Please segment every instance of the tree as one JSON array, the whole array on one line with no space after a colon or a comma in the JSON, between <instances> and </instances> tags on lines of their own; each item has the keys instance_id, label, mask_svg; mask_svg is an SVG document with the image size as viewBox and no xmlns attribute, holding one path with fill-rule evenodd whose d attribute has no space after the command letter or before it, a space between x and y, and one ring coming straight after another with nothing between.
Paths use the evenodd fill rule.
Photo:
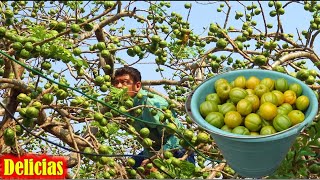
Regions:
<instances>
[{"instance_id":1,"label":"tree","mask_svg":"<svg viewBox=\"0 0 320 180\"><path fill-rule=\"evenodd\" d=\"M209 135L191 121L190 117L186 116L184 105L188 94L204 80L228 70L258 68L282 72L302 80L318 93L320 60L317 52L316 39L320 31L320 4L315 1L263 2L210 2L206 5L214 7L225 21L208 23L202 34L195 33L192 28L196 26L187 22L194 6L202 6L200 2L181 4L181 12L170 11L171 2L71 1L1 1L0 5L1 9L0 46L1 53L0 66L1 97L7 109L0 108L1 121L0 140L1 153L45 152L50 154L67 156L70 160L68 166L73 169L69 176L80 178L130 178L134 177L151 178L172 177L189 178L197 177L210 178L223 174L224 178L236 177L235 172L223 162L216 166L211 162L205 161L205 157L220 160L224 159L212 139L199 142L194 139ZM142 146L135 140L142 140L143 136L131 126L132 119L116 114L132 111L139 113L139 107L131 107L130 99L123 96L124 91L113 88L110 81L115 67L119 65L133 66L137 64L152 62L161 80L149 79L143 80L143 86L169 100L171 108L176 110L186 129L179 129L180 134L191 141L193 147L197 148L204 156L197 155L197 167L182 161L181 168L176 168L177 162L161 157L161 152L155 156L153 165L159 170L146 176L141 168L136 171L131 168L132 161L122 154L136 154ZM319 123L318 115L311 127L307 128L297 140L278 171L270 177L279 178L319 178L319 155ZM290 6L294 6L296 11L307 12L309 25L303 29L295 29L296 33L287 33L288 29L284 26L286 11ZM122 112L111 111L101 115L100 111L106 96L111 97L114 106ZM11 146L5 145L4 132L9 128L17 132ZM163 85L164 94L149 86ZM91 153L120 155L115 157L95 156ZM10 111L28 131L24 130L12 117ZM68 151L62 147L86 153L85 155ZM190 146L185 141L181 140L183 146ZM50 144L45 139L59 143ZM271 18L276 24L268 23ZM183 17L181 13L188 13Z\"/></svg>"}]
</instances>

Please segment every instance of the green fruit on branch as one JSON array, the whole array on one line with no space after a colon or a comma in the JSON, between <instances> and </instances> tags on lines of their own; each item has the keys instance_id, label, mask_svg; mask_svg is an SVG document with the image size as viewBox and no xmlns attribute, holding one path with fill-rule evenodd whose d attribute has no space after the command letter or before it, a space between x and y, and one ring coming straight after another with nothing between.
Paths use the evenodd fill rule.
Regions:
<instances>
[{"instance_id":1,"label":"green fruit on branch","mask_svg":"<svg viewBox=\"0 0 320 180\"><path fill-rule=\"evenodd\" d=\"M32 51L34 47L33 46L32 42L26 42L24 45L24 49L25 49L30 52L31 51Z\"/></svg>"},{"instance_id":2,"label":"green fruit on branch","mask_svg":"<svg viewBox=\"0 0 320 180\"><path fill-rule=\"evenodd\" d=\"M104 82L104 77L102 76L97 76L94 80L95 84L99 86L103 84Z\"/></svg>"},{"instance_id":3,"label":"green fruit on branch","mask_svg":"<svg viewBox=\"0 0 320 180\"><path fill-rule=\"evenodd\" d=\"M70 26L71 32L76 33L80 32L81 28L80 27L78 24L73 24Z\"/></svg>"},{"instance_id":4,"label":"green fruit on branch","mask_svg":"<svg viewBox=\"0 0 320 180\"><path fill-rule=\"evenodd\" d=\"M65 90L61 89L58 89L57 93L56 91L56 96L58 100L62 100L66 98L68 95L68 94Z\"/></svg>"},{"instance_id":5,"label":"green fruit on branch","mask_svg":"<svg viewBox=\"0 0 320 180\"><path fill-rule=\"evenodd\" d=\"M309 75L310 75L308 70L302 69L299 71L298 70L296 77L301 80L303 81L308 79Z\"/></svg>"},{"instance_id":6,"label":"green fruit on branch","mask_svg":"<svg viewBox=\"0 0 320 180\"><path fill-rule=\"evenodd\" d=\"M27 118L27 117L23 119L22 124L23 126L31 128L34 128L36 124L34 120L31 118Z\"/></svg>"},{"instance_id":7,"label":"green fruit on branch","mask_svg":"<svg viewBox=\"0 0 320 180\"><path fill-rule=\"evenodd\" d=\"M51 66L52 66L50 62L45 61L41 63L41 68L45 70L50 70Z\"/></svg>"},{"instance_id":8,"label":"green fruit on branch","mask_svg":"<svg viewBox=\"0 0 320 180\"><path fill-rule=\"evenodd\" d=\"M156 35L155 35L151 37L152 42L157 43L161 41L161 40L160 36Z\"/></svg>"},{"instance_id":9,"label":"green fruit on branch","mask_svg":"<svg viewBox=\"0 0 320 180\"><path fill-rule=\"evenodd\" d=\"M194 134L192 130L186 129L185 129L183 133L184 137L190 140L194 137Z\"/></svg>"},{"instance_id":10,"label":"green fruit on branch","mask_svg":"<svg viewBox=\"0 0 320 180\"><path fill-rule=\"evenodd\" d=\"M135 161L133 158L128 158L127 162L129 166L134 166L136 162Z\"/></svg>"},{"instance_id":11,"label":"green fruit on branch","mask_svg":"<svg viewBox=\"0 0 320 180\"><path fill-rule=\"evenodd\" d=\"M20 93L17 97L18 102L22 102L28 104L31 100L31 98L25 94L24 93Z\"/></svg>"},{"instance_id":12,"label":"green fruit on branch","mask_svg":"<svg viewBox=\"0 0 320 180\"><path fill-rule=\"evenodd\" d=\"M149 148L151 147L153 143L151 139L149 138L144 138L142 144L144 147Z\"/></svg>"},{"instance_id":13,"label":"green fruit on branch","mask_svg":"<svg viewBox=\"0 0 320 180\"><path fill-rule=\"evenodd\" d=\"M187 3L183 6L187 9L189 9L193 6L192 5L191 3Z\"/></svg>"},{"instance_id":14,"label":"green fruit on branch","mask_svg":"<svg viewBox=\"0 0 320 180\"><path fill-rule=\"evenodd\" d=\"M29 118L34 118L38 117L39 113L39 110L35 107L28 107L26 110L25 116Z\"/></svg>"},{"instance_id":15,"label":"green fruit on branch","mask_svg":"<svg viewBox=\"0 0 320 180\"><path fill-rule=\"evenodd\" d=\"M110 159L111 158L107 157L104 156L100 158L99 161L102 165L107 165L110 160Z\"/></svg>"},{"instance_id":16,"label":"green fruit on branch","mask_svg":"<svg viewBox=\"0 0 320 180\"><path fill-rule=\"evenodd\" d=\"M163 152L164 158L168 159L172 157L173 157L173 156L172 152L167 150L166 152L165 150L164 154Z\"/></svg>"},{"instance_id":17,"label":"green fruit on branch","mask_svg":"<svg viewBox=\"0 0 320 180\"><path fill-rule=\"evenodd\" d=\"M12 48L17 51L22 50L23 46L22 43L18 42L14 42L12 45Z\"/></svg>"},{"instance_id":18,"label":"green fruit on branch","mask_svg":"<svg viewBox=\"0 0 320 180\"><path fill-rule=\"evenodd\" d=\"M24 130L23 129L20 125L16 125L15 128L16 134L17 136L21 136L23 134Z\"/></svg>"},{"instance_id":19,"label":"green fruit on branch","mask_svg":"<svg viewBox=\"0 0 320 180\"><path fill-rule=\"evenodd\" d=\"M209 140L209 135L207 133L202 132L198 133L199 134L195 137L197 137L196 140L197 143L207 143Z\"/></svg>"},{"instance_id":20,"label":"green fruit on branch","mask_svg":"<svg viewBox=\"0 0 320 180\"><path fill-rule=\"evenodd\" d=\"M225 39L221 38L217 41L216 46L217 48L224 49L228 44L228 43Z\"/></svg>"},{"instance_id":21,"label":"green fruit on branch","mask_svg":"<svg viewBox=\"0 0 320 180\"><path fill-rule=\"evenodd\" d=\"M104 118L103 114L102 114L98 112L96 112L93 117L94 119L94 120L99 122L100 121Z\"/></svg>"},{"instance_id":22,"label":"green fruit on branch","mask_svg":"<svg viewBox=\"0 0 320 180\"><path fill-rule=\"evenodd\" d=\"M178 132L177 126L173 123L168 123L167 126L169 127L166 127L167 132L170 134L172 134L176 132L177 130Z\"/></svg>"},{"instance_id":23,"label":"green fruit on branch","mask_svg":"<svg viewBox=\"0 0 320 180\"><path fill-rule=\"evenodd\" d=\"M105 42L98 42L97 44L97 48L101 51L105 49L106 49L106 45Z\"/></svg>"},{"instance_id":24,"label":"green fruit on branch","mask_svg":"<svg viewBox=\"0 0 320 180\"><path fill-rule=\"evenodd\" d=\"M15 143L15 133L13 129L9 128L7 128L4 132L4 141L7 146L13 146Z\"/></svg>"},{"instance_id":25,"label":"green fruit on branch","mask_svg":"<svg viewBox=\"0 0 320 180\"><path fill-rule=\"evenodd\" d=\"M79 56L82 52L80 48L75 48L73 49L73 53L75 56Z\"/></svg>"},{"instance_id":26,"label":"green fruit on branch","mask_svg":"<svg viewBox=\"0 0 320 180\"><path fill-rule=\"evenodd\" d=\"M36 101L32 103L32 107L34 107L40 110L42 106L41 102L37 101Z\"/></svg>"},{"instance_id":27,"label":"green fruit on branch","mask_svg":"<svg viewBox=\"0 0 320 180\"><path fill-rule=\"evenodd\" d=\"M150 132L151 131L147 128L146 127L142 128L139 132L139 133L141 136L141 137L145 138L149 136Z\"/></svg>"},{"instance_id":28,"label":"green fruit on branch","mask_svg":"<svg viewBox=\"0 0 320 180\"><path fill-rule=\"evenodd\" d=\"M44 94L42 98L42 103L46 105L48 105L52 103L54 98L55 97L51 94Z\"/></svg>"},{"instance_id":29,"label":"green fruit on branch","mask_svg":"<svg viewBox=\"0 0 320 180\"><path fill-rule=\"evenodd\" d=\"M265 65L267 61L267 58L263 55L257 55L259 56L254 56L253 59L255 64L259 66Z\"/></svg>"},{"instance_id":30,"label":"green fruit on branch","mask_svg":"<svg viewBox=\"0 0 320 180\"><path fill-rule=\"evenodd\" d=\"M101 56L105 58L109 58L111 55L110 51L105 49L104 48L101 52Z\"/></svg>"}]
</instances>

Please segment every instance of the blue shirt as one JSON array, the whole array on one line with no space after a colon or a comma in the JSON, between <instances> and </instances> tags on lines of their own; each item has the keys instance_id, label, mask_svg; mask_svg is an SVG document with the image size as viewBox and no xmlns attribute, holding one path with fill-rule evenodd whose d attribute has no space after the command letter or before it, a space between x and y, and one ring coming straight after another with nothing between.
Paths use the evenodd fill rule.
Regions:
<instances>
[{"instance_id":1,"label":"blue shirt","mask_svg":"<svg viewBox=\"0 0 320 180\"><path fill-rule=\"evenodd\" d=\"M144 96L140 99L134 96L134 106L144 105L153 106L161 109L164 107L168 107L169 104L166 99L156 94L152 94L152 93L142 89L137 93L139 93L143 95ZM153 146L154 150L158 150L161 148L161 144L163 132L162 131L164 127L162 126L141 122L136 120L133 124L133 125L137 131L145 127L149 128L150 132L149 138L154 141ZM137 118L143 119L145 121L151 122L155 123L160 124L160 117L163 113L159 111L158 112L154 117L151 113L152 108L144 107L143 106L141 115ZM164 137L163 148L164 150L169 149L180 148L179 141L179 139L175 136L166 134L166 130L164 133ZM181 122L177 119L174 112L172 112L172 114L175 119L174 121L178 128L182 126ZM144 149L144 155L146 155L151 156L150 152L146 149ZM151 98L147 96L150 93L154 96Z\"/></svg>"}]
</instances>

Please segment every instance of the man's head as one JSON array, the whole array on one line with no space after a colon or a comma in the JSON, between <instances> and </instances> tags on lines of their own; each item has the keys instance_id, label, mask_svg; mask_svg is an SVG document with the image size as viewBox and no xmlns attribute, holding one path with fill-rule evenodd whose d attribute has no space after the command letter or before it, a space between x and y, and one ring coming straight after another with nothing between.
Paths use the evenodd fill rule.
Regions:
<instances>
[{"instance_id":1,"label":"man's head","mask_svg":"<svg viewBox=\"0 0 320 180\"><path fill-rule=\"evenodd\" d=\"M140 72L136 69L132 67L125 66L121 68L120 68L115 71L115 73L112 84L116 87L119 88L128 88L128 93L130 97L134 97L141 88L141 76Z\"/></svg>"}]
</instances>

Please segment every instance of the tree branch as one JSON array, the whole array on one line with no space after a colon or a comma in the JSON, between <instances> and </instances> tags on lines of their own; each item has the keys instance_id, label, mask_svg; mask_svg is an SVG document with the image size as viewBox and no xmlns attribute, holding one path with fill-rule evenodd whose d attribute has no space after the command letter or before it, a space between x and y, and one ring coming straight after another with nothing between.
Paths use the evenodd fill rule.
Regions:
<instances>
[{"instance_id":1,"label":"tree branch","mask_svg":"<svg viewBox=\"0 0 320 180\"><path fill-rule=\"evenodd\" d=\"M309 58L313 63L318 64L315 62L319 62L320 60L315 54L309 52L301 51L297 51L299 52L294 52L283 56L280 58L279 59L279 60L274 62L271 66L273 68L289 60L292 60L298 58L304 58L302 57ZM317 68L320 69L320 65L317 65Z\"/></svg>"},{"instance_id":2,"label":"tree branch","mask_svg":"<svg viewBox=\"0 0 320 180\"><path fill-rule=\"evenodd\" d=\"M214 179L216 175L216 173L222 171L226 164L227 163L221 163L215 167L212 172L206 179Z\"/></svg>"},{"instance_id":3,"label":"tree branch","mask_svg":"<svg viewBox=\"0 0 320 180\"><path fill-rule=\"evenodd\" d=\"M172 99L169 99L168 97L152 88L144 86L143 85L143 89L145 89L162 97L166 99L167 101L171 101L175 103L178 107L179 108L183 107L184 106L180 103Z\"/></svg>"},{"instance_id":4,"label":"tree branch","mask_svg":"<svg viewBox=\"0 0 320 180\"><path fill-rule=\"evenodd\" d=\"M233 47L236 51L240 53L244 58L252 62L254 61L251 59L250 58L248 55L238 48L238 47L234 42L227 34L222 31L221 32L223 35Z\"/></svg>"},{"instance_id":5,"label":"tree branch","mask_svg":"<svg viewBox=\"0 0 320 180\"><path fill-rule=\"evenodd\" d=\"M313 48L313 44L315 39L320 32L320 30L317 30L319 31L315 31L317 32L313 34L310 42L310 48Z\"/></svg>"},{"instance_id":6,"label":"tree branch","mask_svg":"<svg viewBox=\"0 0 320 180\"><path fill-rule=\"evenodd\" d=\"M74 145L74 143L70 134L65 128L66 127L58 125L56 126L47 126L43 128L45 131L50 133L58 138L62 141L69 145L71 147L75 148ZM89 145L84 141L80 139L75 137L74 140L77 144L79 149L82 150ZM44 111L41 111L39 117L37 118L43 119L38 121L39 123L40 121L39 125L43 125L40 123L43 123L47 121L48 120Z\"/></svg>"},{"instance_id":7,"label":"tree branch","mask_svg":"<svg viewBox=\"0 0 320 180\"><path fill-rule=\"evenodd\" d=\"M134 11L130 12L122 12L115 15L110 18L103 21L99 24L95 24L92 31L84 33L83 35L82 33L79 41L83 41L81 40L86 39L92 36L95 31L100 28L102 28L109 24L110 23L111 23L123 17L129 16L131 17L136 12Z\"/></svg>"},{"instance_id":8,"label":"tree branch","mask_svg":"<svg viewBox=\"0 0 320 180\"><path fill-rule=\"evenodd\" d=\"M3 116L5 112L5 109L2 109L1 107L0 112L0 116Z\"/></svg>"},{"instance_id":9,"label":"tree branch","mask_svg":"<svg viewBox=\"0 0 320 180\"><path fill-rule=\"evenodd\" d=\"M258 1L259 7L260 5L261 13L263 19L265 31L265 36L267 36L267 27L266 20L263 8L260 2L261 1Z\"/></svg>"},{"instance_id":10,"label":"tree branch","mask_svg":"<svg viewBox=\"0 0 320 180\"><path fill-rule=\"evenodd\" d=\"M149 86L160 85L165 85L163 84L170 85L182 85L185 81L183 78L181 81L177 81L171 80L163 79L161 80L146 80L142 81L142 85L144 86L151 85Z\"/></svg>"},{"instance_id":11,"label":"tree branch","mask_svg":"<svg viewBox=\"0 0 320 180\"><path fill-rule=\"evenodd\" d=\"M226 28L228 21L231 9L231 7L229 3L227 2L229 1L225 1L226 5L227 3L228 9L226 15L226 17L223 28L226 29Z\"/></svg>"},{"instance_id":12,"label":"tree branch","mask_svg":"<svg viewBox=\"0 0 320 180\"><path fill-rule=\"evenodd\" d=\"M32 89L26 85L24 81L19 80L15 79L4 78L0 78L0 89L4 89L7 88L8 84L12 84L14 89L19 89L21 92L28 93L32 91Z\"/></svg>"},{"instance_id":13,"label":"tree branch","mask_svg":"<svg viewBox=\"0 0 320 180\"><path fill-rule=\"evenodd\" d=\"M110 75L110 77L113 73L114 65L114 58L112 54L111 53L109 58L106 58L102 57L99 53L99 59L101 67L106 75ZM100 42L104 42L104 43L106 42L104 34L102 30L102 28L98 28L95 32L96 37L99 43ZM111 66L111 69L106 69L106 67L105 67L107 64Z\"/></svg>"},{"instance_id":14,"label":"tree branch","mask_svg":"<svg viewBox=\"0 0 320 180\"><path fill-rule=\"evenodd\" d=\"M33 46L41 45L47 42L49 42L59 37L69 33L71 30L70 28L68 29L67 30L60 33L55 36L52 37L44 40L40 42L34 43ZM79 26L82 26L89 23L94 21L95 20L99 19L104 16L110 12L115 9L115 6L105 11L101 14L91 19L86 21L86 22L80 24ZM87 37L90 37L92 35L92 31L90 32L89 32L91 35ZM80 42L81 41L86 38L80 38ZM80 36L83 37L83 34ZM95 28L94 32L96 30ZM87 33L83 33L86 34L87 34Z\"/></svg>"}]
</instances>

